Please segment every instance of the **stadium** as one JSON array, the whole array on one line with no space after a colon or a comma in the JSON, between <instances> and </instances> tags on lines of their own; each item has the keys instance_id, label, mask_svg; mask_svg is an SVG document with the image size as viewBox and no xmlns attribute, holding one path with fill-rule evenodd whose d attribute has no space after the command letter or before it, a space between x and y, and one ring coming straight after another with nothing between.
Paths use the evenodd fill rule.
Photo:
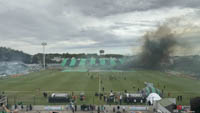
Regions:
<instances>
[{"instance_id":1,"label":"stadium","mask_svg":"<svg viewBox=\"0 0 200 113\"><path fill-rule=\"evenodd\" d=\"M200 113L200 54L200 19L200 2L197 0L137 0L36 0L20 0L14 1L4 0L0 0L0 113L96 113L196 113Z\"/></svg>"},{"instance_id":2,"label":"stadium","mask_svg":"<svg viewBox=\"0 0 200 113\"><path fill-rule=\"evenodd\" d=\"M42 70L38 72L33 72L29 74L15 77L11 77L5 78L0 80L1 83L0 88L3 94L7 96L8 100L7 102L11 105L17 105L21 103L25 106L31 104L32 106L36 105L47 106L64 105L69 104L72 100L81 108L82 105L110 105L114 106L119 105L127 105L146 106L147 102L146 98L152 93L156 93L162 98L178 98L178 96L182 96L183 99L177 100L177 104L184 105L189 105L190 99L199 95L199 87L193 87L196 86L200 86L199 81L188 77L178 76L163 72L155 70L132 69L130 70L122 70L115 68L121 66L128 61L127 59L107 58L92 58L84 59L86 58L79 59L73 58L69 59L65 58L60 65L62 69L53 69L48 66L46 70ZM53 92L54 94L61 95L60 99L58 101L57 99L49 100L52 96ZM61 96L66 93L67 96L63 97ZM122 99L118 98L122 95ZM87 106L83 109L87 110ZM61 111L65 108L57 110ZM126 97L128 93L130 96ZM142 108L138 110L145 109Z\"/></svg>"}]
</instances>

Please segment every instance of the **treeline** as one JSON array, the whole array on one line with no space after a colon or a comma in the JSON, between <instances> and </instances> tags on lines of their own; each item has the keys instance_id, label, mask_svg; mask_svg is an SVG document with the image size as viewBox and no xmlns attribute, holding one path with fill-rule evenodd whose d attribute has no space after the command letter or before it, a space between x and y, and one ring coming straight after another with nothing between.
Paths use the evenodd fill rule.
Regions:
<instances>
[{"instance_id":1,"label":"treeline","mask_svg":"<svg viewBox=\"0 0 200 113\"><path fill-rule=\"evenodd\" d=\"M31 63L31 55L25 53L21 51L10 49L12 48L0 47L0 61L20 61L26 63Z\"/></svg>"},{"instance_id":2,"label":"treeline","mask_svg":"<svg viewBox=\"0 0 200 113\"><path fill-rule=\"evenodd\" d=\"M21 51L16 50L9 48L4 47L0 47L0 61L19 61L29 64L33 64L42 63L43 59L43 55L44 54L40 53L33 55L28 54ZM64 58L73 58L71 57L80 58L89 58L93 57L97 58L100 57L111 58L109 57L122 58L123 56L124 55L116 54L109 54L101 55L101 56L97 54L87 54L83 53L75 54L66 53L58 54L60 53L55 53L53 54L46 54L46 63L61 63L61 61L56 61L54 58L56 57L61 59Z\"/></svg>"}]
</instances>

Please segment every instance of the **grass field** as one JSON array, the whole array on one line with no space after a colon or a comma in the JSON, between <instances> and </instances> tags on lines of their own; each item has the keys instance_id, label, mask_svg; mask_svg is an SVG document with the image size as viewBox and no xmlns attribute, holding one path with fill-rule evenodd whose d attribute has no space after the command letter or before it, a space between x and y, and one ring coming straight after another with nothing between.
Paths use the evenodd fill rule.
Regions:
<instances>
[{"instance_id":1,"label":"grass field","mask_svg":"<svg viewBox=\"0 0 200 113\"><path fill-rule=\"evenodd\" d=\"M169 92L171 97L176 97L179 95L183 95L183 101L177 103L181 104L188 105L191 97L200 96L200 81L187 77L182 77L171 75L161 72L157 71L141 70L136 70L132 72L73 72L63 72L52 70L45 70L47 71L36 72L26 75L14 78L11 77L7 79L0 79L0 91L4 91L7 96L8 96L8 100L10 104L16 103L21 101L26 104L49 104L42 94L44 91L49 93L56 92L66 92L70 94L73 92L78 96L83 91L86 95L86 100L83 102L77 101L78 104L86 103L89 104L103 104L104 102L100 100L96 97L94 97L94 93L101 91L102 87L104 87L107 94L111 90L117 92L122 92L126 89L130 92L137 92L138 87L141 89L145 87L144 82L149 82L154 83L154 86L159 89L162 90L165 84L166 88L164 91L164 95L166 98ZM113 76L118 79L111 80L110 77ZM102 85L100 85L100 81L102 81ZM93 76L93 78L90 77Z\"/></svg>"}]
</instances>

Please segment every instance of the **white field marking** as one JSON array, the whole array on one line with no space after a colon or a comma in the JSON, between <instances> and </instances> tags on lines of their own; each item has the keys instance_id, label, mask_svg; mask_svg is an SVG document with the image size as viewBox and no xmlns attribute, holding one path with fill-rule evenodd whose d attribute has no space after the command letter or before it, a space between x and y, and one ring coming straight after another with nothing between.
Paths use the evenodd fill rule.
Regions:
<instances>
[{"instance_id":1,"label":"white field marking","mask_svg":"<svg viewBox=\"0 0 200 113\"><path fill-rule=\"evenodd\" d=\"M100 75L98 75L99 77L99 94L101 91L101 84Z\"/></svg>"}]
</instances>

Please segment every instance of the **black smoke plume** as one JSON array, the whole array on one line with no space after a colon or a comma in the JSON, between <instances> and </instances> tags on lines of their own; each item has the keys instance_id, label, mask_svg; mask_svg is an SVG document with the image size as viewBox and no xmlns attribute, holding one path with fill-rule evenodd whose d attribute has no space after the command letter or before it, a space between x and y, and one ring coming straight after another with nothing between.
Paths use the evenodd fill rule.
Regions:
<instances>
[{"instance_id":1,"label":"black smoke plume","mask_svg":"<svg viewBox=\"0 0 200 113\"><path fill-rule=\"evenodd\" d=\"M142 46L142 51L140 55L139 54L139 59L138 63L140 67L151 69L159 68L163 65L169 63L170 60L169 59L171 54L174 52L174 48L177 43L175 36L176 35L172 32L170 28L165 25L161 26L160 26L155 30L157 31L148 32L143 36L144 42Z\"/></svg>"}]
</instances>

